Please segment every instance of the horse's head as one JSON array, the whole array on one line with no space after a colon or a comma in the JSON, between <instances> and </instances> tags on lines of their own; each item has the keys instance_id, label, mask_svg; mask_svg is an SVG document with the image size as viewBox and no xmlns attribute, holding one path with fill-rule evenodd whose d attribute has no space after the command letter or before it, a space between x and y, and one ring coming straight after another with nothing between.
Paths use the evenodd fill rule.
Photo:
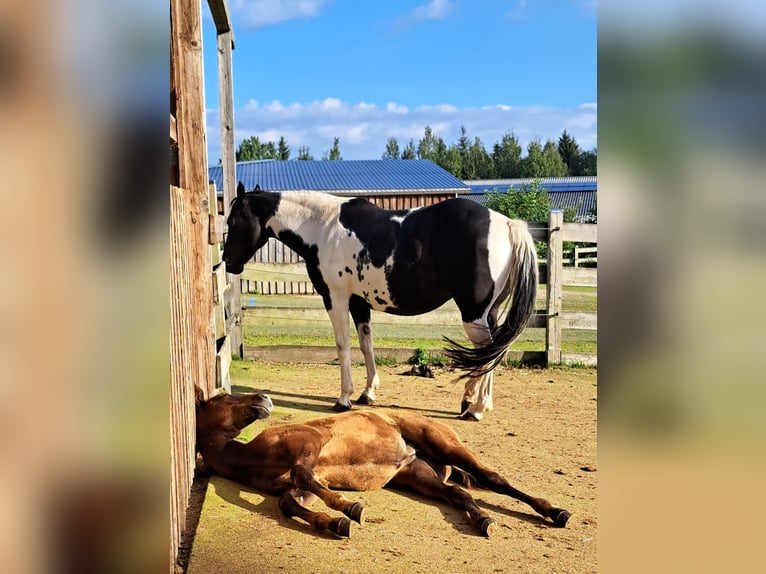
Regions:
<instances>
[{"instance_id":1,"label":"horse's head","mask_svg":"<svg viewBox=\"0 0 766 574\"><path fill-rule=\"evenodd\" d=\"M208 400L203 399L201 390L196 387L196 423L198 440L209 436L222 434L228 439L233 439L247 426L256 420L267 418L270 414L274 404L267 395L252 393L238 395L220 394Z\"/></svg>"},{"instance_id":2,"label":"horse's head","mask_svg":"<svg viewBox=\"0 0 766 574\"><path fill-rule=\"evenodd\" d=\"M231 204L230 213L227 221L228 229L222 257L228 273L238 274L242 272L244 265L269 238L269 234L264 230L265 224L274 211L272 207L273 201L267 198L267 194L260 192L260 187L256 186L254 193L245 193L244 185L240 181L237 190L237 196Z\"/></svg>"}]
</instances>

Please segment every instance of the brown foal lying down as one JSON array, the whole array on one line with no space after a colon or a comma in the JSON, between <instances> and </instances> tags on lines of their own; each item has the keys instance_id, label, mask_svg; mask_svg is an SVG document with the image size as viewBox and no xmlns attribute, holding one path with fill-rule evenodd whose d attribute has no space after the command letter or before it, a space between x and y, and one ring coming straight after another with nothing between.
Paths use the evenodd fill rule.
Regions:
<instances>
[{"instance_id":1,"label":"brown foal lying down","mask_svg":"<svg viewBox=\"0 0 766 574\"><path fill-rule=\"evenodd\" d=\"M568 511L552 506L547 500L530 496L514 488L496 472L481 464L450 427L421 415L392 409L353 411L299 424L285 424L266 429L247 444L234 440L243 428L256 420L268 417L273 405L269 397L261 394L219 395L205 402L197 393L197 444L206 462L216 473L266 493L280 496L279 507L287 517L299 517L320 530L327 530L340 536L350 536L350 519L362 524L364 507L331 489L365 491L389 486L411 490L429 498L442 500L467 513L471 521L482 534L489 536L495 528L495 520L479 508L468 491L455 484L447 484L448 479L470 486L493 490L524 502L559 527L565 526L570 515ZM346 516L334 517L308 508L318 497L330 508L341 512Z\"/></svg>"}]
</instances>

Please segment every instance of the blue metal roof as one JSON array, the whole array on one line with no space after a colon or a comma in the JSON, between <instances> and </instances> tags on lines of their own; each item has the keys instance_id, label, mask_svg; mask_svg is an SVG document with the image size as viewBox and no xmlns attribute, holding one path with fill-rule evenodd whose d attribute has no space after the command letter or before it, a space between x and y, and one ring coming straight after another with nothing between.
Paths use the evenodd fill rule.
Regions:
<instances>
[{"instance_id":1,"label":"blue metal roof","mask_svg":"<svg viewBox=\"0 0 766 574\"><path fill-rule=\"evenodd\" d=\"M344 194L363 195L367 193L411 193L415 192L470 193L468 186L448 172L429 160L342 160L338 161L322 160L305 161L301 160L280 161L272 160L259 160L236 163L236 179L243 182L247 190L252 190L257 183L265 191L313 190ZM209 179L215 182L218 190L222 188L222 166L209 166Z\"/></svg>"},{"instance_id":2,"label":"blue metal roof","mask_svg":"<svg viewBox=\"0 0 766 574\"><path fill-rule=\"evenodd\" d=\"M539 178L540 186L548 192L552 206L557 208L578 207L577 220L581 222L589 221L592 210L596 207L597 193L597 176L581 176L579 177L567 177ZM516 189L532 183L535 179L529 178L517 179L489 180L470 180L464 181L470 189L470 195L462 196L473 200L483 205L487 204L486 192L496 191L501 192L507 192L510 187Z\"/></svg>"},{"instance_id":3,"label":"blue metal roof","mask_svg":"<svg viewBox=\"0 0 766 574\"><path fill-rule=\"evenodd\" d=\"M597 176L569 176L567 177L552 177L538 178L540 182L540 186L546 189L549 193L564 192L587 191L597 191ZM519 188L525 185L529 185L536 179L532 178L516 178L512 179L478 180L467 180L463 182L471 189L471 193L482 193L496 189L501 192L507 191L509 187Z\"/></svg>"}]
</instances>

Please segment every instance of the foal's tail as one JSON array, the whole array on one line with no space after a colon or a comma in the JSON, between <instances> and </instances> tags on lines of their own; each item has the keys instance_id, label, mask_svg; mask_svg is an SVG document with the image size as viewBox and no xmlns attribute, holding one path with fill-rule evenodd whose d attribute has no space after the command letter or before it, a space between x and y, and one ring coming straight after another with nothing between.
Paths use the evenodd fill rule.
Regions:
<instances>
[{"instance_id":1,"label":"foal's tail","mask_svg":"<svg viewBox=\"0 0 766 574\"><path fill-rule=\"evenodd\" d=\"M520 221L511 221L509 225L509 237L512 247L512 266L509 274L508 283L510 290L509 306L504 319L490 329L491 340L487 345L473 348L466 347L446 337L448 346L445 350L446 355L452 360L454 365L465 372L460 378L475 377L491 372L503 359L509 346L523 330L534 311L538 281L538 272L536 251L534 242L525 223Z\"/></svg>"}]
</instances>

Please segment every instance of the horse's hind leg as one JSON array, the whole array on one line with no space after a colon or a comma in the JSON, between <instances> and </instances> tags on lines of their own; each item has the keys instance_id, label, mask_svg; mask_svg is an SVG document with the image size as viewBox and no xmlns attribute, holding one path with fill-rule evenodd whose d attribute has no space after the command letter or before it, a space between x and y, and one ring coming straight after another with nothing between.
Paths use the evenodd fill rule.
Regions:
<instances>
[{"instance_id":1,"label":"horse's hind leg","mask_svg":"<svg viewBox=\"0 0 766 574\"><path fill-rule=\"evenodd\" d=\"M293 489L285 492L280 499L278 504L280 509L285 516L289 518L298 517L305 521L316 529L322 531L329 531L339 536L346 537L350 536L350 520L346 517L332 517L325 513L313 511L305 507L298 499L305 500L308 505L316 498L311 494L308 498L298 489Z\"/></svg>"},{"instance_id":2,"label":"horse's hind leg","mask_svg":"<svg viewBox=\"0 0 766 574\"><path fill-rule=\"evenodd\" d=\"M456 508L465 511L476 528L485 536L490 536L495 528L495 520L482 510L478 506L469 492L456 485L445 484L443 473L438 473L433 466L423 460L417 458L408 465L402 468L387 485L411 490L429 498L444 501Z\"/></svg>"},{"instance_id":3,"label":"horse's hind leg","mask_svg":"<svg viewBox=\"0 0 766 574\"><path fill-rule=\"evenodd\" d=\"M464 471L462 477L475 480L477 486L506 495L526 503L542 516L549 518L559 527L564 527L571 514L567 511L554 506L545 499L531 496L515 488L497 472L482 464L478 459L460 440L456 433L448 425L423 417L414 417L410 415L406 417L397 417L398 426L406 442L411 445L427 459L436 463L456 467Z\"/></svg>"},{"instance_id":4,"label":"horse's hind leg","mask_svg":"<svg viewBox=\"0 0 766 574\"><path fill-rule=\"evenodd\" d=\"M371 325L371 315L369 305L362 299L355 295L351 297L349 304L351 315L357 330L358 337L360 348L363 354L366 368L366 387L357 400L357 404L374 404L376 398L375 391L379 386L379 378L376 367L373 350L373 339Z\"/></svg>"},{"instance_id":5,"label":"horse's hind leg","mask_svg":"<svg viewBox=\"0 0 766 574\"><path fill-rule=\"evenodd\" d=\"M492 371L479 376L471 376L466 380L463 397L461 402L460 417L465 420L481 420L486 412L493 409L492 394L494 372ZM466 334L476 347L486 345L491 339L489 326L487 322L482 319L462 324Z\"/></svg>"}]
</instances>

